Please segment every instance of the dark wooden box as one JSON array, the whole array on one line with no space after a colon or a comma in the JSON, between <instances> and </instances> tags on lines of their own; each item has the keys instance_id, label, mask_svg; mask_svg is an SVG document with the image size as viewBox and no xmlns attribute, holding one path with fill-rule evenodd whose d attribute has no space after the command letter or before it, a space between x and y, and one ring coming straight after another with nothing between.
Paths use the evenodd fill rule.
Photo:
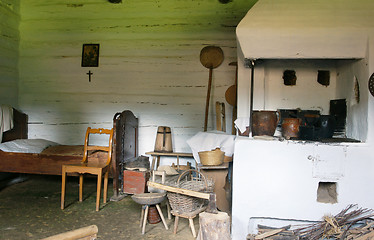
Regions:
<instances>
[{"instance_id":1,"label":"dark wooden box","mask_svg":"<svg viewBox=\"0 0 374 240\"><path fill-rule=\"evenodd\" d=\"M147 187L146 184L149 179L150 174L149 171L142 171L124 170L123 179L123 192L125 193L132 194L136 194L143 193L147 191Z\"/></svg>"}]
</instances>

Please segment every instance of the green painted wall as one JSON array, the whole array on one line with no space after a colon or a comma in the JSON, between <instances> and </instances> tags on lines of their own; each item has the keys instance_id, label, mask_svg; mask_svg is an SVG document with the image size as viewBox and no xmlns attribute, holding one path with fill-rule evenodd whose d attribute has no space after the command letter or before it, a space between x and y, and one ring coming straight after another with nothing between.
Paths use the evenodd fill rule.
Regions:
<instances>
[{"instance_id":1,"label":"green painted wall","mask_svg":"<svg viewBox=\"0 0 374 240\"><path fill-rule=\"evenodd\" d=\"M112 4L105 0L55 0L51 1L37 0L21 0L21 32L19 67L20 76L19 87L19 103L22 110L29 114L29 138L45 138L62 143L75 144L83 144L84 132L87 126L100 127L111 127L113 115L117 112L125 110L132 110L140 120L139 139L139 154L153 150L157 126L164 125L172 127L173 145L175 151L191 151L185 141L198 132L203 130L205 107L209 70L200 63L199 57L201 49L208 45L216 45L221 47L224 53L224 61L219 67L213 70L213 84L211 98L209 122L209 130L215 129L215 113L213 108L215 101L225 102L226 106L228 132L231 132L231 114L232 108L225 100L225 91L235 80L235 67L229 66L230 62L236 61L236 46L235 27L255 2L248 0L234 0L227 4L222 4L217 0L125 0L119 4ZM82 43L100 43L99 67L81 67ZM87 71L93 72L92 81L88 81Z\"/></svg>"}]
</instances>

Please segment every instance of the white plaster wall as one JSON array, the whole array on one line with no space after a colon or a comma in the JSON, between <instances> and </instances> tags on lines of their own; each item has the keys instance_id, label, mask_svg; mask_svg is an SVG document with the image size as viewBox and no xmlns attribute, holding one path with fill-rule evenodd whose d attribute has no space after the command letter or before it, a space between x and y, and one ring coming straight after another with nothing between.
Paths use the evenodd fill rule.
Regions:
<instances>
[{"instance_id":1,"label":"white plaster wall","mask_svg":"<svg viewBox=\"0 0 374 240\"><path fill-rule=\"evenodd\" d=\"M374 96L367 92L368 96L368 110L367 108L368 114L368 119L369 125L368 123L367 142L373 143L374 141L374 124L372 124L374 113ZM367 65L368 69L369 76L371 76L374 72L374 33L370 33L368 41L368 55L367 59L370 64ZM363 78L363 84L367 86L368 82L368 79Z\"/></svg>"},{"instance_id":2,"label":"white plaster wall","mask_svg":"<svg viewBox=\"0 0 374 240\"><path fill-rule=\"evenodd\" d=\"M366 1L312 1L304 1L282 0L276 2L265 0L258 2L247 15L253 17L246 20L249 32L239 44L238 51L239 62L244 63L244 57L255 58L276 59L267 73L266 66L259 66L254 79L264 86L258 97L254 97L254 105L259 104L269 108L276 108L284 103L292 105L293 101L284 98L283 90L276 90L274 85L269 86L268 89L273 89L273 94L266 95L266 81L270 81L274 84L280 84L273 81L281 71L278 62L290 62L278 58L293 59L323 58L336 59L325 65L332 67L333 86L330 90L317 98L346 98L348 107L347 128L347 136L361 140L363 143L352 143L333 145L317 143L307 143L291 141L264 141L241 137L236 140L233 178L233 212L232 233L233 239L244 239L248 233L253 233L257 230L253 226L254 218L272 218L306 220L319 220L326 214L336 214L351 204L356 204L360 207L374 209L372 200L374 192L363 183L373 182L373 170L374 156L372 152L374 135L372 122L374 118L374 98L369 94L367 86L369 77L374 71L374 46L372 21L367 21L368 17L373 14L372 2ZM249 117L250 70L239 64L239 86L243 87L238 96L240 104L238 109L240 117ZM337 203L331 204L316 202L319 181L336 181L338 194ZM306 79L312 80L311 73L320 65L312 66L319 61L313 60L301 60L311 65L306 68L295 65ZM299 103L305 106L318 102L319 107L325 108L318 99L310 99L310 92L319 89L304 85L305 99ZM354 91L354 79L356 75L360 89L360 102L355 102ZM299 97L298 93L292 93L292 98ZM253 34L252 40L246 38ZM301 35L309 31L311 34ZM340 34L340 39L335 38ZM245 41L246 47L242 46Z\"/></svg>"},{"instance_id":3,"label":"white plaster wall","mask_svg":"<svg viewBox=\"0 0 374 240\"><path fill-rule=\"evenodd\" d=\"M337 78L337 71L336 66L337 62L329 60L292 60L260 60L255 62L254 79L253 110L260 110L294 109L299 108L303 110L318 110L323 114L329 114L329 108L330 100L337 99L337 85L339 85ZM238 116L244 118L249 118L250 92L251 69L239 65L239 75ZM297 78L296 85L292 86L286 86L282 78L284 70L295 70ZM326 70L330 71L330 82L329 86L323 86L317 82L318 70ZM244 61L242 58L240 61Z\"/></svg>"},{"instance_id":4,"label":"white plaster wall","mask_svg":"<svg viewBox=\"0 0 374 240\"><path fill-rule=\"evenodd\" d=\"M0 3L0 104L7 104L14 107L17 107L18 101L18 65L18 56L19 36L19 32L18 30L20 18L19 13L19 7L20 3L19 0L2 0Z\"/></svg>"},{"instance_id":5,"label":"white plaster wall","mask_svg":"<svg viewBox=\"0 0 374 240\"><path fill-rule=\"evenodd\" d=\"M347 102L347 116L346 131L347 137L364 141L367 139L369 122L368 107L368 98L370 94L368 90L367 83L369 77L368 66L368 58L360 60L353 60L339 61L337 70L338 76L337 92L338 98L344 98ZM357 79L359 88L359 101L357 101L355 93L355 79Z\"/></svg>"},{"instance_id":6,"label":"white plaster wall","mask_svg":"<svg viewBox=\"0 0 374 240\"><path fill-rule=\"evenodd\" d=\"M368 90L367 81L370 76L368 68L368 58L359 60L309 60L305 59L295 60L269 60L259 60L259 64L255 64L254 85L254 96L253 103L254 109L265 110L288 109L294 109L299 108L305 110L318 110L323 114L329 114L329 106L330 100L337 99L347 99L347 120L346 129L347 137L366 142L369 124L368 115L368 99L370 94ZM239 77L238 116L249 118L250 92L251 69L239 65ZM284 70L295 70L297 77L296 86L284 86L282 76ZM330 71L330 85L326 87L317 82L317 78L318 70L326 70ZM355 78L358 80L359 88L360 101L356 102L354 89Z\"/></svg>"},{"instance_id":7,"label":"white plaster wall","mask_svg":"<svg viewBox=\"0 0 374 240\"><path fill-rule=\"evenodd\" d=\"M320 109L323 114L329 113L329 101L335 99L346 98L348 107L347 128L347 136L365 142L367 138L369 121L368 112L368 101L367 80L370 75L368 71L368 40L373 28L372 21L367 21L371 11L372 2L364 1L358 1L354 3L350 1L331 1L327 4L323 1L310 2L306 1L283 0L275 2L264 0L257 3L247 14L238 26L237 30L239 58L239 77L238 116L248 118L250 102L250 80L251 70L244 67L244 58L255 59L254 96L253 103L254 109L274 110L280 108ZM292 87L282 85L282 72L286 69L296 69L298 80L296 86ZM317 70L331 70L331 84L327 87L320 86L316 81ZM356 76L360 87L360 103L355 103L354 96L354 80ZM272 15L275 9L280 14ZM277 36L280 31L282 37ZM335 36L337 30L339 37ZM294 60L299 59L299 64Z\"/></svg>"},{"instance_id":8,"label":"white plaster wall","mask_svg":"<svg viewBox=\"0 0 374 240\"><path fill-rule=\"evenodd\" d=\"M374 2L365 0L349 1L351 0L331 0L327 2L323 0L308 1L306 0L280 0L276 1L268 0L260 0L247 14L245 19L242 20L238 26L237 35L243 51L246 58L333 58L364 58L366 50L367 30L373 27L373 23L371 19Z\"/></svg>"},{"instance_id":9,"label":"white plaster wall","mask_svg":"<svg viewBox=\"0 0 374 240\"><path fill-rule=\"evenodd\" d=\"M265 77L262 84L264 89L265 95L263 100L264 104L264 109L293 109L298 108L302 109L319 110L323 114L329 114L329 101L336 98L335 90L336 88L336 75L335 64L330 61L325 61L281 60L277 60L273 61L269 60L264 62L265 67ZM294 86L285 86L282 78L284 70L295 70L297 78L296 85ZM326 70L330 71L330 86L323 86L317 82L317 78L318 70Z\"/></svg>"},{"instance_id":10,"label":"white plaster wall","mask_svg":"<svg viewBox=\"0 0 374 240\"><path fill-rule=\"evenodd\" d=\"M236 141L235 150L234 173L233 184L232 235L233 239L244 239L250 231L249 226L250 219L256 217L304 220L319 220L326 214L336 214L350 204L356 204L364 208L374 208L374 204L371 200L374 196L374 191L362 184L374 181L373 170L374 157L369 144L354 144L326 145L319 143L301 143L290 141L262 141L241 137ZM337 182L338 203L330 204L317 202L317 190L319 182ZM283 224L287 226L287 221Z\"/></svg>"},{"instance_id":11,"label":"white plaster wall","mask_svg":"<svg viewBox=\"0 0 374 240\"><path fill-rule=\"evenodd\" d=\"M237 110L237 114L238 118L249 118L250 112L249 114L250 106L249 108L250 98L250 92L251 84L250 86L251 76L251 69L244 66L244 57L243 52L240 45L238 44L237 54L238 58L237 60L238 64L238 83ZM261 71L255 71L254 74L255 74L254 78L259 80L259 76L256 74ZM260 95L260 93L257 94Z\"/></svg>"}]
</instances>

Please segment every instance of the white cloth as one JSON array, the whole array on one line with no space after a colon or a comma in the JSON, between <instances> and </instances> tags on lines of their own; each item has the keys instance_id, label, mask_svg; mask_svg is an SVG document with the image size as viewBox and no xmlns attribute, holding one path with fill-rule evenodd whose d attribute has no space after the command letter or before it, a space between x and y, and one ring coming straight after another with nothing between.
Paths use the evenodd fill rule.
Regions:
<instances>
[{"instance_id":1,"label":"white cloth","mask_svg":"<svg viewBox=\"0 0 374 240\"><path fill-rule=\"evenodd\" d=\"M242 133L244 133L246 131L246 127L250 126L249 125L249 118L247 117L245 118L239 118L234 121L235 127Z\"/></svg>"},{"instance_id":2,"label":"white cloth","mask_svg":"<svg viewBox=\"0 0 374 240\"><path fill-rule=\"evenodd\" d=\"M234 135L230 135L217 131L212 132L199 132L189 139L188 138L187 143L190 147L192 151L194 159L198 163L200 163L200 159L198 153L198 152L203 151L209 151L214 149L219 148L224 152L226 156L230 157L234 154L235 137Z\"/></svg>"},{"instance_id":3,"label":"white cloth","mask_svg":"<svg viewBox=\"0 0 374 240\"><path fill-rule=\"evenodd\" d=\"M11 106L5 105L1 105L0 108L0 144L2 141L3 132L5 132L13 128L13 109Z\"/></svg>"}]
</instances>

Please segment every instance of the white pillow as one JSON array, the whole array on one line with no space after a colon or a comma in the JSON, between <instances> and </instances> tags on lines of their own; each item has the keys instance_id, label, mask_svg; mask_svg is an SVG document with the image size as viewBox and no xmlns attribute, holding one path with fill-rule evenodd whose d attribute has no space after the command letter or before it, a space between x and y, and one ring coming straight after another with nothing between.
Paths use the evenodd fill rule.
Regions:
<instances>
[{"instance_id":1,"label":"white pillow","mask_svg":"<svg viewBox=\"0 0 374 240\"><path fill-rule=\"evenodd\" d=\"M40 153L45 149L50 146L59 145L58 143L43 139L19 139L0 144L0 150L7 152L29 153Z\"/></svg>"}]
</instances>

